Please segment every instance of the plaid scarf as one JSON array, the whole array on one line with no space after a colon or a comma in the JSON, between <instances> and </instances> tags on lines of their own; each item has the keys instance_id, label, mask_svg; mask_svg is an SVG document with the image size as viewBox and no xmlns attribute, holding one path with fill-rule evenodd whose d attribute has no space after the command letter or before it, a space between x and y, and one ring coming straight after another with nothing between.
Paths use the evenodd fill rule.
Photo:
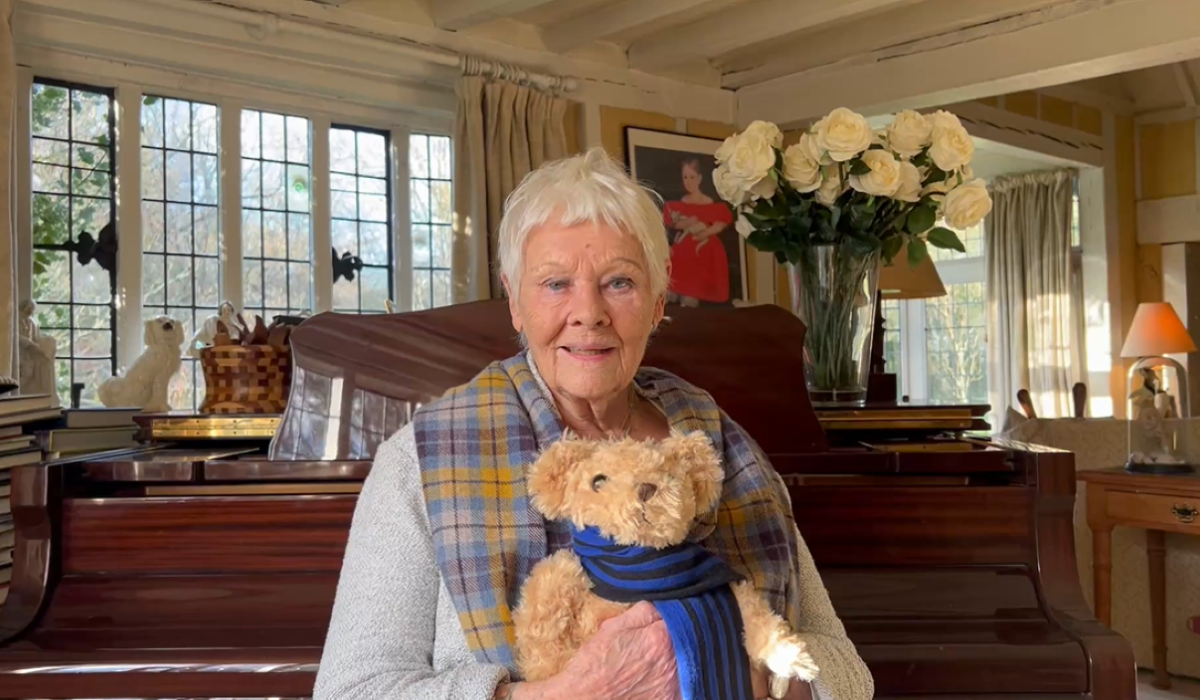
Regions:
<instances>
[{"instance_id":1,"label":"plaid scarf","mask_svg":"<svg viewBox=\"0 0 1200 700\"><path fill-rule=\"evenodd\" d=\"M562 437L563 427L554 403L524 354L488 366L472 380L422 408L413 416L414 432L424 493L438 565L456 608L469 647L480 663L503 665L516 678L512 616L523 583L539 560L572 543L566 523L546 521L533 507L526 489L524 469L538 458L540 451ZM722 452L726 478L720 503L710 512L699 515L689 538L725 560L738 574L753 581L777 612L793 625L798 624L798 572L796 532L785 487L753 440L716 406L710 395L667 372L643 367L634 380L639 394L660 406L672 428L684 432L703 430Z\"/></svg>"}]
</instances>

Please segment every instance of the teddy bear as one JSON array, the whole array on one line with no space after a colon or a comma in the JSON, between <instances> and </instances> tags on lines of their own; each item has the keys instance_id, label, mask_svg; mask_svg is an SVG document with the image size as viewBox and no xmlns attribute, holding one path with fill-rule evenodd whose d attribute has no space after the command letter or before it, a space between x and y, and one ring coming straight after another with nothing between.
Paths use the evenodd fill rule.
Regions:
<instances>
[{"instance_id":1,"label":"teddy bear","mask_svg":"<svg viewBox=\"0 0 1200 700\"><path fill-rule=\"evenodd\" d=\"M543 451L529 469L526 480L532 505L545 519L569 521L574 544L538 562L523 584L513 615L516 659L521 676L533 682L557 675L604 621L619 614L642 599L652 602L666 623L675 650L683 698L751 698L749 672L766 666L777 678L813 680L818 670L804 643L770 607L765 597L718 557L686 539L698 516L709 512L720 500L724 477L719 456L704 432L674 432L665 440L586 440L567 435ZM705 683L728 678L738 678L734 693L707 693Z\"/></svg>"},{"instance_id":2,"label":"teddy bear","mask_svg":"<svg viewBox=\"0 0 1200 700\"><path fill-rule=\"evenodd\" d=\"M114 376L104 381L97 389L97 394L103 406L139 408L148 413L169 411L168 390L171 378L180 368L182 363L181 348L185 338L181 324L168 316L159 316L144 322L144 342L147 348L134 362L124 377Z\"/></svg>"}]
</instances>

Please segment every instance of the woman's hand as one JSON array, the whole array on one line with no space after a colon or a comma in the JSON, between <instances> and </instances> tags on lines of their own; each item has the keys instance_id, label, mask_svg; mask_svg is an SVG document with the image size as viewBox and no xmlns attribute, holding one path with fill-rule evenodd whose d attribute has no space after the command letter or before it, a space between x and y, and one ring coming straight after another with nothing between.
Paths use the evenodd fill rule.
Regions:
<instances>
[{"instance_id":1,"label":"woman's hand","mask_svg":"<svg viewBox=\"0 0 1200 700\"><path fill-rule=\"evenodd\" d=\"M680 690L673 647L666 626L651 603L640 602L622 614L603 623L595 635L582 646L560 676L571 700L679 700Z\"/></svg>"}]
</instances>

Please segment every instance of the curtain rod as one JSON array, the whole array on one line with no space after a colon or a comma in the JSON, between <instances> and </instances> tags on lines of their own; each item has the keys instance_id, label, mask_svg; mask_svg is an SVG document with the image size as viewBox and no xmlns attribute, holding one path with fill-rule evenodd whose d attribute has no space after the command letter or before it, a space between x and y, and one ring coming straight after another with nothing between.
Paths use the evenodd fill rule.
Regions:
<instances>
[{"instance_id":1,"label":"curtain rod","mask_svg":"<svg viewBox=\"0 0 1200 700\"><path fill-rule=\"evenodd\" d=\"M277 34L282 20L289 31L319 39L328 39L334 35L341 41L371 49L405 54L417 60L458 69L462 75L473 75L510 81L552 92L569 92L577 89L580 83L576 78L549 74L526 69L520 66L455 52L451 50L402 42L396 42L335 30L320 24L298 21L294 18L281 20L279 15L256 6L253 0L221 0L221 5L208 0L199 1L189 0L181 5L180 0L148 0L157 4L178 7L184 6L195 11L245 24L248 32L252 37L262 40Z\"/></svg>"}]
</instances>

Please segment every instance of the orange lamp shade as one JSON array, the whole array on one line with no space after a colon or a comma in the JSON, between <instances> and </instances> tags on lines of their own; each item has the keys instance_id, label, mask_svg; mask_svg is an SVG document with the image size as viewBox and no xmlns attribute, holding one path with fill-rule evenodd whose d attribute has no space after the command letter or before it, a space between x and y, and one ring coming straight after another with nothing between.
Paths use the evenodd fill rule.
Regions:
<instances>
[{"instance_id":1,"label":"orange lamp shade","mask_svg":"<svg viewBox=\"0 0 1200 700\"><path fill-rule=\"evenodd\" d=\"M1132 358L1145 357L1175 353L1189 353L1197 351L1197 347L1170 302L1140 303L1121 352L1121 357Z\"/></svg>"}]
</instances>

